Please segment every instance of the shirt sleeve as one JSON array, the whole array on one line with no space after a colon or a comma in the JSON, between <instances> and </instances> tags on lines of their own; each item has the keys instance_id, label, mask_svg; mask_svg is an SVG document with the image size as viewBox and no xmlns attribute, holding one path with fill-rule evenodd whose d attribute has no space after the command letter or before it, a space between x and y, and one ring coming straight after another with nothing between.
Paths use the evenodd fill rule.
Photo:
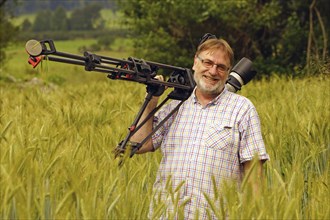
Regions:
<instances>
[{"instance_id":1,"label":"shirt sleeve","mask_svg":"<svg viewBox=\"0 0 330 220\"><path fill-rule=\"evenodd\" d=\"M175 118L177 113L175 113L152 135L152 140L153 146L155 150L160 147L161 144L163 140ZM155 115L153 121L153 129L155 129L164 118L169 115L172 110L179 104L179 101L175 100L173 100L158 111Z\"/></svg>"},{"instance_id":2,"label":"shirt sleeve","mask_svg":"<svg viewBox=\"0 0 330 220\"><path fill-rule=\"evenodd\" d=\"M261 161L269 160L269 156L266 152L265 145L262 136L260 121L258 114L254 106L252 106L246 113L243 117L242 121L240 124L241 138L239 151L240 163L244 163L244 162L252 160L254 156L258 156Z\"/></svg>"}]
</instances>

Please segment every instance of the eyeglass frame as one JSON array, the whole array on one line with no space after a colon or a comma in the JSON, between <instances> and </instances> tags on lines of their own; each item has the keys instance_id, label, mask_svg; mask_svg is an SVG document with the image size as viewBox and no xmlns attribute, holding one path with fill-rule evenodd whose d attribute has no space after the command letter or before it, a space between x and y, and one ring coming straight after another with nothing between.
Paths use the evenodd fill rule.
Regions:
<instances>
[{"instance_id":1,"label":"eyeglass frame","mask_svg":"<svg viewBox=\"0 0 330 220\"><path fill-rule=\"evenodd\" d=\"M224 73L228 71L229 69L230 68L223 64L217 64L212 61L208 59L202 59L199 55L195 56L200 60L204 67L210 69L215 65L216 65L216 68L217 72L222 73ZM205 62L205 61L209 61L210 62ZM221 69L218 68L223 68Z\"/></svg>"}]
</instances>

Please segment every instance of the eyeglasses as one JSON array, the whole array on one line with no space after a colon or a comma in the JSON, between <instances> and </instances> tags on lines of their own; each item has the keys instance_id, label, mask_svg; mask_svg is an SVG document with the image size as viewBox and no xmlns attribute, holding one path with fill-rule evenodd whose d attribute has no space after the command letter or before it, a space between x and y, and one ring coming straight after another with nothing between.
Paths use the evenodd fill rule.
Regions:
<instances>
[{"instance_id":1,"label":"eyeglasses","mask_svg":"<svg viewBox=\"0 0 330 220\"><path fill-rule=\"evenodd\" d=\"M198 56L196 57L200 60L204 67L208 68L209 69L213 67L215 65L216 65L216 69L219 73L223 73L227 71L229 68L226 66L222 64L216 64L212 61L208 59L202 59L202 58Z\"/></svg>"}]
</instances>

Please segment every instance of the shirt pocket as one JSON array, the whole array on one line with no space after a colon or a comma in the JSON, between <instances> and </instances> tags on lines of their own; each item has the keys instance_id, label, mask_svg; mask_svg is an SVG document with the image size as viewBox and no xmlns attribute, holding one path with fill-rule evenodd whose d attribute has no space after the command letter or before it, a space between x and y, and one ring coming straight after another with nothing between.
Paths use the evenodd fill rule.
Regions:
<instances>
[{"instance_id":1,"label":"shirt pocket","mask_svg":"<svg viewBox=\"0 0 330 220\"><path fill-rule=\"evenodd\" d=\"M206 130L205 136L205 140L204 141L206 146L212 148L219 150L225 150L225 149L234 147L235 143L237 140L238 134L237 130L233 125L219 124L211 124Z\"/></svg>"}]
</instances>

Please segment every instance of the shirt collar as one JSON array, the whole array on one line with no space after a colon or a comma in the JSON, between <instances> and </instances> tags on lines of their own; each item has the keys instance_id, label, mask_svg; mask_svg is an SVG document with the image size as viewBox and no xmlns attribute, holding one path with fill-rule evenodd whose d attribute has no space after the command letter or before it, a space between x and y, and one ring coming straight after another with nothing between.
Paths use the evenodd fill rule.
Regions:
<instances>
[{"instance_id":1,"label":"shirt collar","mask_svg":"<svg viewBox=\"0 0 330 220\"><path fill-rule=\"evenodd\" d=\"M211 101L210 102L208 105L217 105L219 102L221 97L223 97L227 92L228 94L228 90L226 86L225 86L221 93ZM197 87L195 87L192 93L192 94L191 98L193 103L195 104L199 102L198 101L195 93Z\"/></svg>"}]
</instances>

